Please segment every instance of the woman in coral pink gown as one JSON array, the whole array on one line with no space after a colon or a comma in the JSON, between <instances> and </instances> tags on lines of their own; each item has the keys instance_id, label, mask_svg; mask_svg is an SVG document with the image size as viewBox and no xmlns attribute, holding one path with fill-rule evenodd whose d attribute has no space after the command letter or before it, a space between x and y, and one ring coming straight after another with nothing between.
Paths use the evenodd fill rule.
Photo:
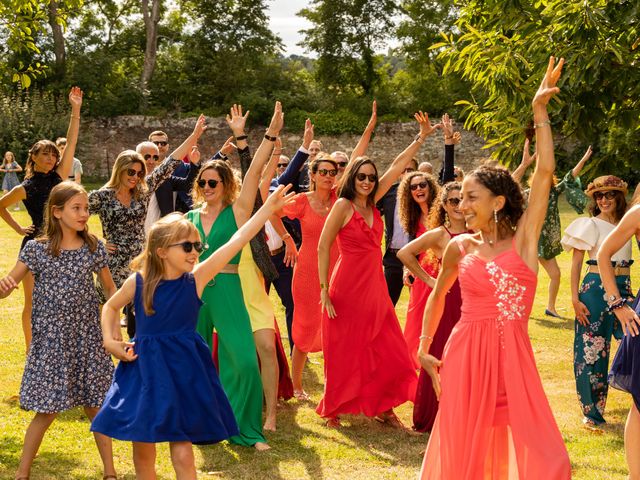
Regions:
<instances>
[{"instance_id":1,"label":"woman in coral pink gown","mask_svg":"<svg viewBox=\"0 0 640 480\"><path fill-rule=\"evenodd\" d=\"M571 471L568 455L544 392L536 366L527 328L537 282L537 243L544 219L555 166L552 135L546 105L556 92L563 61L556 66L552 56L541 85L533 100L533 109L538 159L532 182L528 207L524 212L522 191L506 169L495 167L480 167L463 179L461 208L469 229L478 233L457 236L446 248L440 273L427 304L420 346L420 362L432 379L434 389L440 400L439 411L430 437L421 471L421 479L547 479L551 480L570 479ZM445 303L445 294L458 278L460 283L462 298L462 314L445 347L441 362L429 353Z\"/></svg>"},{"instance_id":2,"label":"woman in coral pink gown","mask_svg":"<svg viewBox=\"0 0 640 480\"><path fill-rule=\"evenodd\" d=\"M375 204L389 188L417 152L426 137L435 131L425 114L419 113L416 118L420 124L420 134L395 160L379 182L375 164L366 157L359 157L347 167L339 191L339 198L330 213L320 238L318 253L322 308L324 312L322 338L325 366L325 385L323 397L316 411L333 427L340 427L339 414L363 414L398 427L405 428L393 412L393 408L414 398L417 379L387 288L382 268L381 244L383 225ZM332 275L329 289L329 252L337 236L340 256Z\"/></svg>"}]
</instances>

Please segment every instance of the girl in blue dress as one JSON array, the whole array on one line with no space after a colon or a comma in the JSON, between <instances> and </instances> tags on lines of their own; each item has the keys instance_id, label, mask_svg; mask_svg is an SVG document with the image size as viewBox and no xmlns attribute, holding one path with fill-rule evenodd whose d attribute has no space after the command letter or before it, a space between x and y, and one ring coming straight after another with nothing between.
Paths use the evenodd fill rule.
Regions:
<instances>
[{"instance_id":1,"label":"girl in blue dress","mask_svg":"<svg viewBox=\"0 0 640 480\"><path fill-rule=\"evenodd\" d=\"M228 399L222 388L208 347L196 329L202 294L207 285L262 227L269 216L291 202L293 194L286 195L288 187L279 187L249 221L205 261L198 264L198 257L203 248L198 231L192 223L177 214L168 215L154 224L148 234L145 250L132 263L134 272L103 308L102 323L105 349L121 360L102 408L93 421L92 430L114 438L133 442L133 457L137 478L155 478L155 442L169 442L172 462L178 479L196 479L196 471L192 445L216 443L239 433ZM119 311L133 301L135 306L136 335L129 343L120 339Z\"/></svg>"}]
</instances>

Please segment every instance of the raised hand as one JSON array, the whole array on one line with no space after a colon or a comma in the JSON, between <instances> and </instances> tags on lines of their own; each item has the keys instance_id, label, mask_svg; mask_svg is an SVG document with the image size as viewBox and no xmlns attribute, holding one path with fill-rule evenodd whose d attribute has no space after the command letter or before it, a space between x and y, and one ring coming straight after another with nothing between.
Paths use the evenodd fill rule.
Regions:
<instances>
[{"instance_id":1,"label":"raised hand","mask_svg":"<svg viewBox=\"0 0 640 480\"><path fill-rule=\"evenodd\" d=\"M552 97L560 91L559 87L557 87L557 83L561 75L564 59L561 57L557 63L552 55L549 60L546 72L532 102L533 106L546 106Z\"/></svg>"},{"instance_id":2,"label":"raised hand","mask_svg":"<svg viewBox=\"0 0 640 480\"><path fill-rule=\"evenodd\" d=\"M223 145L220 150L220 153L226 156L228 156L237 149L237 146L233 143L234 137L232 136L227 139Z\"/></svg>"},{"instance_id":3,"label":"raised hand","mask_svg":"<svg viewBox=\"0 0 640 480\"><path fill-rule=\"evenodd\" d=\"M194 127L193 134L195 137L196 141L197 141L207 128L206 119L206 118L202 113L198 118Z\"/></svg>"},{"instance_id":4,"label":"raised hand","mask_svg":"<svg viewBox=\"0 0 640 480\"><path fill-rule=\"evenodd\" d=\"M420 126L420 135L423 139L430 135L434 133L437 129L442 128L441 124L432 125L429 119L428 114L420 111L416 113L415 112L414 117Z\"/></svg>"},{"instance_id":5,"label":"raised hand","mask_svg":"<svg viewBox=\"0 0 640 480\"><path fill-rule=\"evenodd\" d=\"M197 165L201 164L200 163L201 154L199 150L197 145L194 145L188 155L189 160L192 164Z\"/></svg>"},{"instance_id":6,"label":"raised hand","mask_svg":"<svg viewBox=\"0 0 640 480\"><path fill-rule=\"evenodd\" d=\"M589 160L589 159L592 155L593 154L592 145L589 145L589 146L586 151L581 160L583 163Z\"/></svg>"},{"instance_id":7,"label":"raised hand","mask_svg":"<svg viewBox=\"0 0 640 480\"><path fill-rule=\"evenodd\" d=\"M452 140L454 145L461 143L461 133L456 131L457 132L454 132Z\"/></svg>"},{"instance_id":8,"label":"raised hand","mask_svg":"<svg viewBox=\"0 0 640 480\"><path fill-rule=\"evenodd\" d=\"M69 95L69 101L74 112L79 112L83 101L83 94L82 90L78 87L73 86L71 89Z\"/></svg>"},{"instance_id":9,"label":"raised hand","mask_svg":"<svg viewBox=\"0 0 640 480\"><path fill-rule=\"evenodd\" d=\"M296 194L295 192L287 193L292 187L291 183L287 185L280 185L272 194L268 196L264 203L274 213L278 212L287 205L293 203L293 198Z\"/></svg>"},{"instance_id":10,"label":"raised hand","mask_svg":"<svg viewBox=\"0 0 640 480\"><path fill-rule=\"evenodd\" d=\"M445 113L442 117L441 122L443 133L445 137L445 139L452 139L454 134L453 123L452 119L451 119L447 113Z\"/></svg>"},{"instance_id":11,"label":"raised hand","mask_svg":"<svg viewBox=\"0 0 640 480\"><path fill-rule=\"evenodd\" d=\"M226 115L226 120L235 137L244 135L246 121L248 116L250 112L248 109L243 116L241 105L234 104L230 109L230 114Z\"/></svg>"},{"instance_id":12,"label":"raised hand","mask_svg":"<svg viewBox=\"0 0 640 480\"><path fill-rule=\"evenodd\" d=\"M305 125L303 137L303 141L302 146L306 149L310 148L310 143L313 141L314 137L314 126L309 118L307 118L305 122Z\"/></svg>"},{"instance_id":13,"label":"raised hand","mask_svg":"<svg viewBox=\"0 0 640 480\"><path fill-rule=\"evenodd\" d=\"M276 141L274 143L274 148L272 152L272 155L276 155L279 156L282 152L282 141L280 137L277 137Z\"/></svg>"},{"instance_id":14,"label":"raised hand","mask_svg":"<svg viewBox=\"0 0 640 480\"><path fill-rule=\"evenodd\" d=\"M284 123L284 116L281 103L279 101L275 101L274 112L269 126L267 130L267 135L277 137L283 127Z\"/></svg>"},{"instance_id":15,"label":"raised hand","mask_svg":"<svg viewBox=\"0 0 640 480\"><path fill-rule=\"evenodd\" d=\"M537 155L535 152L531 156L530 149L530 140L527 138L524 143L522 159L521 163L527 167L531 165L535 160Z\"/></svg>"},{"instance_id":16,"label":"raised hand","mask_svg":"<svg viewBox=\"0 0 640 480\"><path fill-rule=\"evenodd\" d=\"M372 132L373 132L377 123L377 102L374 100L372 103L372 112L370 118L366 127L365 131Z\"/></svg>"}]
</instances>

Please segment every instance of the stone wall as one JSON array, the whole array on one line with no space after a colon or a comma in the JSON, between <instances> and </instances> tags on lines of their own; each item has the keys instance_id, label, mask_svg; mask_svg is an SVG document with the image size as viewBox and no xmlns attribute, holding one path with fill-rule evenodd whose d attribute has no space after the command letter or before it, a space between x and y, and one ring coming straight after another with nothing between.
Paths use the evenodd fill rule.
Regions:
<instances>
[{"instance_id":1,"label":"stone wall","mask_svg":"<svg viewBox=\"0 0 640 480\"><path fill-rule=\"evenodd\" d=\"M102 179L107 178L118 154L125 149L134 148L140 142L146 139L152 130L163 130L169 135L170 147L175 148L192 130L197 118L173 119L139 116L123 116L106 119L101 119L83 123L76 155L83 163L85 175ZM368 152L379 166L387 166L411 141L418 131L417 124L411 123L386 123L378 126ZM473 132L461 130L462 143L456 146L456 163L466 171L489 157L489 152L482 149L484 141ZM199 142L203 158L213 155L230 135L230 131L223 117L212 117L207 119L209 127ZM418 155L418 161L430 161L438 172L442 161L443 151L442 133L438 132L427 140ZM359 135L344 134L337 136L329 136L318 133L315 137L322 141L325 151L343 150L350 152L358 141ZM284 153L292 156L301 143L302 139L301 133L289 133L285 131L282 136ZM250 145L254 151L261 139L265 127L256 126L248 131Z\"/></svg>"}]
</instances>

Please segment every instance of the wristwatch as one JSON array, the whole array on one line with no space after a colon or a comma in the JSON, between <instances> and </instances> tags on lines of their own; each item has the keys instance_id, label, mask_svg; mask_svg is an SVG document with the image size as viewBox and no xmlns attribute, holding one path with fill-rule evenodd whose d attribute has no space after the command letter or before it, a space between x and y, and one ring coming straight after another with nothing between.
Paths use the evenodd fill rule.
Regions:
<instances>
[{"instance_id":1,"label":"wristwatch","mask_svg":"<svg viewBox=\"0 0 640 480\"><path fill-rule=\"evenodd\" d=\"M606 294L606 292L603 296L604 300L609 304L613 303L615 300L619 298L615 294L609 295Z\"/></svg>"}]
</instances>

